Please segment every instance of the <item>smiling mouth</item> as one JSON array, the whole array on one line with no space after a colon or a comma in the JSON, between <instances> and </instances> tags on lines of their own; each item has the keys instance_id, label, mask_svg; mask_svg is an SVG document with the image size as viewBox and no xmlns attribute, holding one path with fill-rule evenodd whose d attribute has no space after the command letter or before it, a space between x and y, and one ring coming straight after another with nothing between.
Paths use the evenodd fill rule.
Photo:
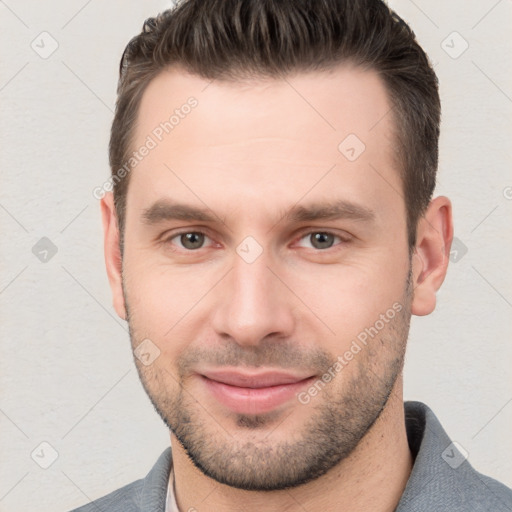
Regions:
<instances>
[{"instance_id":1,"label":"smiling mouth","mask_svg":"<svg viewBox=\"0 0 512 512\"><path fill-rule=\"evenodd\" d=\"M199 375L205 387L215 400L234 412L242 414L260 414L271 411L288 402L304 387L308 385L316 376L275 371L266 371L255 373L244 373L237 371L225 370L205 371Z\"/></svg>"}]
</instances>

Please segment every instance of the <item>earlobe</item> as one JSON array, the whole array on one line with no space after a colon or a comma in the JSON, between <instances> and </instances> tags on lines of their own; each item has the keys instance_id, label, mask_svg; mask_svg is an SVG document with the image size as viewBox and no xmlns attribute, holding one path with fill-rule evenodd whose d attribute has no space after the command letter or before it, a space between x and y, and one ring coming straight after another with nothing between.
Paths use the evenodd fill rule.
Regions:
<instances>
[{"instance_id":1,"label":"earlobe","mask_svg":"<svg viewBox=\"0 0 512 512\"><path fill-rule=\"evenodd\" d=\"M431 201L424 215L418 222L416 244L412 258L413 292L412 313L419 316L430 314L435 308L436 302L436 293L443 282L446 275L449 260L450 248L453 237L453 230L452 209L450 200L442 195Z\"/></svg>"},{"instance_id":2,"label":"earlobe","mask_svg":"<svg viewBox=\"0 0 512 512\"><path fill-rule=\"evenodd\" d=\"M116 212L112 193L107 193L101 201L101 210L104 235L104 252L106 268L109 281L113 296L113 305L117 313L122 319L126 320L126 311L122 286L122 260L120 248L120 238Z\"/></svg>"}]
</instances>

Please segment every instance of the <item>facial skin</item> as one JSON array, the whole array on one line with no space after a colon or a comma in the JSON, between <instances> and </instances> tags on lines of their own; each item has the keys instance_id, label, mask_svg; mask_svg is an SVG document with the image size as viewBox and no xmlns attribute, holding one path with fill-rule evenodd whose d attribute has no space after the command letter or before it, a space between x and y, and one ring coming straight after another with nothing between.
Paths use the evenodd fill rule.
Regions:
<instances>
[{"instance_id":1,"label":"facial skin","mask_svg":"<svg viewBox=\"0 0 512 512\"><path fill-rule=\"evenodd\" d=\"M176 69L160 73L149 85L143 96L133 147L140 147L153 130L192 95L199 103L132 171L128 190L123 260L119 251L119 236L111 194L102 199L106 261L117 313L129 321L132 349L148 338L161 353L149 366L135 360L144 389L171 432L177 500L183 511L192 506L203 510L300 510L307 505L325 510L394 510L413 465L404 428L401 373L411 314L425 315L435 308L435 294L445 276L452 234L451 207L447 198L436 198L419 224L417 246L410 258L402 186L392 151L393 121L385 88L375 73L344 65L331 73L298 74L286 80L259 80L231 83L205 80ZM219 400L202 375L225 369L257 376L266 371L285 371L302 380L293 397L276 406L246 405L242 413ZM292 209L318 207L342 202L340 218L307 220L285 216ZM167 215L170 205L178 203L205 210L211 220L175 219ZM367 147L355 161L349 161L337 147L350 134L355 134ZM350 360L344 357L359 335L372 327L376 331ZM307 391L330 370L335 376L316 393ZM298 393L309 393L310 402L301 404ZM345 362L340 371L333 368L340 355ZM259 254L253 261L243 257Z\"/></svg>"}]
</instances>

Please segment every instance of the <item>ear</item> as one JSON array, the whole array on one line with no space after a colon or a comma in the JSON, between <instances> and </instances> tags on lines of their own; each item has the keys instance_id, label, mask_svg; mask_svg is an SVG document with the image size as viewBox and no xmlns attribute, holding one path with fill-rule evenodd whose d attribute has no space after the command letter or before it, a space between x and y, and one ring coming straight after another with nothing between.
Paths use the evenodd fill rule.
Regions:
<instances>
[{"instance_id":1,"label":"ear","mask_svg":"<svg viewBox=\"0 0 512 512\"><path fill-rule=\"evenodd\" d=\"M104 253L107 273L113 296L113 305L117 313L122 319L126 320L126 312L122 287L122 261L120 249L120 237L116 213L114 204L113 193L107 192L101 201L101 210L104 235Z\"/></svg>"},{"instance_id":2,"label":"ear","mask_svg":"<svg viewBox=\"0 0 512 512\"><path fill-rule=\"evenodd\" d=\"M436 293L443 282L446 275L449 259L450 249L453 237L452 205L449 199L444 196L440 196L431 201L424 216L419 220L417 227L417 236L412 261L412 268L414 293L411 313L419 316L428 315L435 309L436 301Z\"/></svg>"}]
</instances>

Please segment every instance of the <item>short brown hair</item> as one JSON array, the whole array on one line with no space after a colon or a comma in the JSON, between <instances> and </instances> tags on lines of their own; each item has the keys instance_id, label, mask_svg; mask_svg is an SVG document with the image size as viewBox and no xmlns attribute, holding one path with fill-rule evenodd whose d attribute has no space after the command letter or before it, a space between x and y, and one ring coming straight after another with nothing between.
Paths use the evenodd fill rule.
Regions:
<instances>
[{"instance_id":1,"label":"short brown hair","mask_svg":"<svg viewBox=\"0 0 512 512\"><path fill-rule=\"evenodd\" d=\"M109 154L112 176L128 162L141 98L147 85L157 74L171 65L177 64L189 72L209 80L238 80L254 77L280 78L297 71L328 70L343 62L349 62L376 71L383 80L389 96L395 127L395 152L400 170L407 214L408 240L410 249L415 245L417 222L428 206L435 187L438 156L440 105L437 77L426 56L408 25L381 0L181 0L173 8L145 21L142 32L129 42L121 59L115 116L112 124ZM114 185L114 199L122 240L123 234L129 174Z\"/></svg>"}]
</instances>

